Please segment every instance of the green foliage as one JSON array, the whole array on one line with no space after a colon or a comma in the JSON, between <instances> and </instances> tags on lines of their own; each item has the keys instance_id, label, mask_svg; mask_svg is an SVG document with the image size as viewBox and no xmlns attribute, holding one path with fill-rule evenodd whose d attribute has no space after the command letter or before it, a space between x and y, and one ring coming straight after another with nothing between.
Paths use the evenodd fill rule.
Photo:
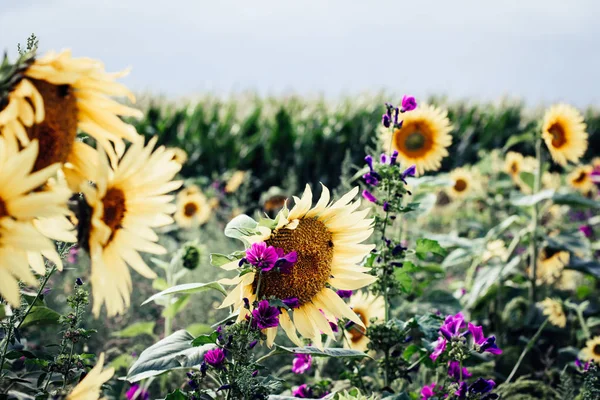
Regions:
<instances>
[{"instance_id":1,"label":"green foliage","mask_svg":"<svg viewBox=\"0 0 600 400\"><path fill-rule=\"evenodd\" d=\"M155 322L150 321L148 322L137 322L130 325L124 329L119 331L113 332L111 336L122 338L133 338L142 335L148 335L154 337L153 333L155 326Z\"/></svg>"}]
</instances>

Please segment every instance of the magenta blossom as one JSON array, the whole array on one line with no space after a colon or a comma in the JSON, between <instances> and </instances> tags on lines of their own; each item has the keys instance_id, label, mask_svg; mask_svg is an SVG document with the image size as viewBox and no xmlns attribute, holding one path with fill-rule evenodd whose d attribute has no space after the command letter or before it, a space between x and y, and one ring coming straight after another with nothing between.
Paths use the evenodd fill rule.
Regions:
<instances>
[{"instance_id":1,"label":"magenta blossom","mask_svg":"<svg viewBox=\"0 0 600 400\"><path fill-rule=\"evenodd\" d=\"M67 260L70 264L74 264L77 263L78 258L79 248L76 246L70 248L68 253Z\"/></svg>"},{"instance_id":2,"label":"magenta blossom","mask_svg":"<svg viewBox=\"0 0 600 400\"><path fill-rule=\"evenodd\" d=\"M312 364L312 356L308 354L297 354L293 362L292 368L292 372L296 374L302 374L310 369Z\"/></svg>"},{"instance_id":3,"label":"magenta blossom","mask_svg":"<svg viewBox=\"0 0 600 400\"><path fill-rule=\"evenodd\" d=\"M221 367L224 364L225 360L225 354L222 348L216 348L206 352L204 356L204 361L210 365L217 368Z\"/></svg>"},{"instance_id":4,"label":"magenta blossom","mask_svg":"<svg viewBox=\"0 0 600 400\"><path fill-rule=\"evenodd\" d=\"M445 351L447 343L446 339L442 337L440 337L436 342L435 348L433 352L430 356L430 358L434 361L436 361L439 356Z\"/></svg>"},{"instance_id":5,"label":"magenta blossom","mask_svg":"<svg viewBox=\"0 0 600 400\"><path fill-rule=\"evenodd\" d=\"M584 235L587 238L591 238L593 235L593 230L591 226L589 225L583 225L579 227L579 231L581 231Z\"/></svg>"},{"instance_id":6,"label":"magenta blossom","mask_svg":"<svg viewBox=\"0 0 600 400\"><path fill-rule=\"evenodd\" d=\"M498 348L495 342L495 336L491 336L487 338L483 336L483 330L482 326L476 326L470 323L469 324L469 330L473 336L473 339L475 350L481 353L486 352L496 355L501 354L502 350Z\"/></svg>"},{"instance_id":7,"label":"magenta blossom","mask_svg":"<svg viewBox=\"0 0 600 400\"><path fill-rule=\"evenodd\" d=\"M262 300L258 303L258 307L252 311L252 324L254 328L264 329L276 327L279 325L279 315L281 314L280 310L276 307L270 306L268 300Z\"/></svg>"},{"instance_id":8,"label":"magenta blossom","mask_svg":"<svg viewBox=\"0 0 600 400\"><path fill-rule=\"evenodd\" d=\"M460 362L456 361L450 361L448 365L449 366L448 371L448 375L453 378L457 381L461 380L461 371ZM471 377L471 373L469 373L466 367L462 367L462 377L463 379Z\"/></svg>"},{"instance_id":9,"label":"magenta blossom","mask_svg":"<svg viewBox=\"0 0 600 400\"><path fill-rule=\"evenodd\" d=\"M336 292L339 297L342 298L349 298L353 295L353 291L351 290L337 290Z\"/></svg>"},{"instance_id":10,"label":"magenta blossom","mask_svg":"<svg viewBox=\"0 0 600 400\"><path fill-rule=\"evenodd\" d=\"M421 400L425 400L429 399L435 395L434 388L435 390L436 384L434 383L429 384L431 385L426 385L422 388L420 394L422 397L421 396Z\"/></svg>"},{"instance_id":11,"label":"magenta blossom","mask_svg":"<svg viewBox=\"0 0 600 400\"><path fill-rule=\"evenodd\" d=\"M287 254L286 255L284 250L280 248L276 248L276 253L278 257L277 261L276 261L274 266L278 268L280 272L285 273L290 273L292 268L298 260L297 251L293 251Z\"/></svg>"},{"instance_id":12,"label":"magenta blossom","mask_svg":"<svg viewBox=\"0 0 600 400\"><path fill-rule=\"evenodd\" d=\"M461 335L461 329L465 329L466 325L463 314L460 312L453 316L447 316L444 322L440 328L440 332L447 340L451 340L453 337L457 337Z\"/></svg>"},{"instance_id":13,"label":"magenta blossom","mask_svg":"<svg viewBox=\"0 0 600 400\"><path fill-rule=\"evenodd\" d=\"M364 198L370 202L375 203L377 202L377 198L371 193L367 190L363 190L362 195Z\"/></svg>"},{"instance_id":14,"label":"magenta blossom","mask_svg":"<svg viewBox=\"0 0 600 400\"><path fill-rule=\"evenodd\" d=\"M259 243L253 243L250 248L246 252L246 260L252 265L258 268L263 271L268 271L272 269L277 261L279 257L276 250L273 246L268 246L264 241Z\"/></svg>"},{"instance_id":15,"label":"magenta blossom","mask_svg":"<svg viewBox=\"0 0 600 400\"><path fill-rule=\"evenodd\" d=\"M128 400L148 400L150 395L149 395L148 391L145 390L140 387L140 385L135 384L126 392L126 396Z\"/></svg>"},{"instance_id":16,"label":"magenta blossom","mask_svg":"<svg viewBox=\"0 0 600 400\"><path fill-rule=\"evenodd\" d=\"M417 108L417 103L415 97L405 95L402 100L402 112L412 111L413 110Z\"/></svg>"},{"instance_id":17,"label":"magenta blossom","mask_svg":"<svg viewBox=\"0 0 600 400\"><path fill-rule=\"evenodd\" d=\"M297 398L311 398L312 396L312 391L308 385L307 384L303 384L293 390L293 396Z\"/></svg>"}]
</instances>

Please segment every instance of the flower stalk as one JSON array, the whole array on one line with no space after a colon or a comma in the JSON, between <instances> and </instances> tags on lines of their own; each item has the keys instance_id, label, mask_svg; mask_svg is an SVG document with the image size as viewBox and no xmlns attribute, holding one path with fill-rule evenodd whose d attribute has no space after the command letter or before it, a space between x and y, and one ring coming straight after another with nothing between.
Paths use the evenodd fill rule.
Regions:
<instances>
[{"instance_id":1,"label":"flower stalk","mask_svg":"<svg viewBox=\"0 0 600 400\"><path fill-rule=\"evenodd\" d=\"M526 355L533 347L535 343L550 320L547 318L541 325L538 329L534 336L530 339L526 346L523 350L517 362L513 368L509 376L505 382L505 384L509 384L512 379L516 373L523 360Z\"/></svg>"},{"instance_id":2,"label":"flower stalk","mask_svg":"<svg viewBox=\"0 0 600 400\"><path fill-rule=\"evenodd\" d=\"M538 252L537 233L539 222L539 207L537 203L532 205L531 218L532 222L530 241L530 285L529 296L530 304L534 307L537 297L537 268ZM542 167L543 163L542 156L542 140L541 136L537 138L536 145L536 153L537 167L535 173L534 180L533 195L539 193L541 187Z\"/></svg>"}]
</instances>

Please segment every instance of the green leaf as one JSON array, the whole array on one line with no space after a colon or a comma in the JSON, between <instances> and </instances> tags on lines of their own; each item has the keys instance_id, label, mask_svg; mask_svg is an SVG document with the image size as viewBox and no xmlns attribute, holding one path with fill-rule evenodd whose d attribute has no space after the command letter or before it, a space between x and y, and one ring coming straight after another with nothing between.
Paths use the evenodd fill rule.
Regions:
<instances>
[{"instance_id":1,"label":"green leaf","mask_svg":"<svg viewBox=\"0 0 600 400\"><path fill-rule=\"evenodd\" d=\"M191 333L194 337L198 336L202 334L207 334L213 332L213 328L209 325L200 323L195 323L186 327L186 330Z\"/></svg>"},{"instance_id":2,"label":"green leaf","mask_svg":"<svg viewBox=\"0 0 600 400\"><path fill-rule=\"evenodd\" d=\"M172 392L165 397L165 400L186 400L189 398L179 389L177 389L173 392Z\"/></svg>"},{"instance_id":3,"label":"green leaf","mask_svg":"<svg viewBox=\"0 0 600 400\"><path fill-rule=\"evenodd\" d=\"M43 306L34 306L23 322L21 327L25 327L33 325L48 325L57 324L61 315L55 311L47 307Z\"/></svg>"},{"instance_id":4,"label":"green leaf","mask_svg":"<svg viewBox=\"0 0 600 400\"><path fill-rule=\"evenodd\" d=\"M360 351L348 349L340 348L326 348L322 350L315 347L310 346L304 347L287 347L276 345L277 349L282 351L280 353L301 354L310 354L311 356L322 357L345 358L359 358L370 357L365 353Z\"/></svg>"},{"instance_id":5,"label":"green leaf","mask_svg":"<svg viewBox=\"0 0 600 400\"><path fill-rule=\"evenodd\" d=\"M532 131L527 131L527 132L517 135L511 135L506 142L502 150L505 152L512 147L517 144L524 142L533 142L534 140L534 136Z\"/></svg>"},{"instance_id":6,"label":"green leaf","mask_svg":"<svg viewBox=\"0 0 600 400\"><path fill-rule=\"evenodd\" d=\"M115 337L124 338L131 338L135 337L146 334L144 335L154 336L153 332L155 325L155 321L151 321L147 322L141 322L133 323L123 330L111 333L111 336Z\"/></svg>"},{"instance_id":7,"label":"green leaf","mask_svg":"<svg viewBox=\"0 0 600 400\"><path fill-rule=\"evenodd\" d=\"M412 289L413 278L410 274L418 270L419 268L409 261L405 261L402 268L398 268L394 271L394 275L396 279L400 285L401 290L405 293L410 293Z\"/></svg>"},{"instance_id":8,"label":"green leaf","mask_svg":"<svg viewBox=\"0 0 600 400\"><path fill-rule=\"evenodd\" d=\"M4 305L0 305L0 321L5 318L6 314L6 310Z\"/></svg>"},{"instance_id":9,"label":"green leaf","mask_svg":"<svg viewBox=\"0 0 600 400\"><path fill-rule=\"evenodd\" d=\"M430 252L437 255L442 256L446 256L447 252L436 240L426 239L427 238L417 239L416 248L416 254L419 259L424 260Z\"/></svg>"},{"instance_id":10,"label":"green leaf","mask_svg":"<svg viewBox=\"0 0 600 400\"><path fill-rule=\"evenodd\" d=\"M535 176L533 173L529 172L520 172L519 177L522 182L529 187L529 188L532 192L534 188Z\"/></svg>"},{"instance_id":11,"label":"green leaf","mask_svg":"<svg viewBox=\"0 0 600 400\"><path fill-rule=\"evenodd\" d=\"M174 303L170 304L163 310L162 315L164 317L174 318L190 301L191 299L190 295L185 295L178 298Z\"/></svg>"},{"instance_id":12,"label":"green leaf","mask_svg":"<svg viewBox=\"0 0 600 400\"><path fill-rule=\"evenodd\" d=\"M191 342L195 339L186 330L180 330L161 340L142 352L134 364L128 372L126 380L132 383L172 370L193 368L200 365L206 352L216 346L208 344L198 347L192 347Z\"/></svg>"},{"instance_id":13,"label":"green leaf","mask_svg":"<svg viewBox=\"0 0 600 400\"><path fill-rule=\"evenodd\" d=\"M121 369L127 369L134 359L129 353L123 353L115 358L115 359L111 361L110 366L114 368L117 371Z\"/></svg>"},{"instance_id":14,"label":"green leaf","mask_svg":"<svg viewBox=\"0 0 600 400\"><path fill-rule=\"evenodd\" d=\"M579 194L556 194L551 198L555 204L564 205L568 205L572 207L582 208L589 209L587 208L600 209L600 202L590 199L584 197Z\"/></svg>"},{"instance_id":15,"label":"green leaf","mask_svg":"<svg viewBox=\"0 0 600 400\"><path fill-rule=\"evenodd\" d=\"M555 192L554 189L547 189L532 195L521 196L517 196L516 198L511 199L511 204L521 207L530 207L544 200L547 200L553 198Z\"/></svg>"},{"instance_id":16,"label":"green leaf","mask_svg":"<svg viewBox=\"0 0 600 400\"><path fill-rule=\"evenodd\" d=\"M208 335L201 335L195 338L192 342L192 346L196 346L195 347L211 343L213 344L217 342L216 341L219 335L219 333L215 331Z\"/></svg>"},{"instance_id":17,"label":"green leaf","mask_svg":"<svg viewBox=\"0 0 600 400\"><path fill-rule=\"evenodd\" d=\"M519 220L519 216L513 215L511 216L489 230L485 236L488 241L497 238L501 234L507 230L510 226Z\"/></svg>"},{"instance_id":18,"label":"green leaf","mask_svg":"<svg viewBox=\"0 0 600 400\"><path fill-rule=\"evenodd\" d=\"M231 220L226 226L224 232L225 236L236 239L244 241L242 238L250 233L255 230L258 225L256 221L247 215L241 214Z\"/></svg>"},{"instance_id":19,"label":"green leaf","mask_svg":"<svg viewBox=\"0 0 600 400\"><path fill-rule=\"evenodd\" d=\"M589 274L600 280L600 262L594 260L588 261L583 260L573 257L570 261L568 266L566 268L579 271L584 273Z\"/></svg>"},{"instance_id":20,"label":"green leaf","mask_svg":"<svg viewBox=\"0 0 600 400\"><path fill-rule=\"evenodd\" d=\"M153 289L161 291L166 289L169 287L167 282L165 279L161 278L156 278L152 283L152 287Z\"/></svg>"},{"instance_id":21,"label":"green leaf","mask_svg":"<svg viewBox=\"0 0 600 400\"><path fill-rule=\"evenodd\" d=\"M176 294L190 294L197 293L213 289L218 291L226 297L227 293L221 284L217 282L211 282L209 283L189 283L178 285L162 291L152 296L141 304L144 305L159 298L169 295Z\"/></svg>"},{"instance_id":22,"label":"green leaf","mask_svg":"<svg viewBox=\"0 0 600 400\"><path fill-rule=\"evenodd\" d=\"M462 248L456 248L446 257L442 263L442 267L447 268L455 266L462 264L470 263L473 256L470 250Z\"/></svg>"},{"instance_id":23,"label":"green leaf","mask_svg":"<svg viewBox=\"0 0 600 400\"><path fill-rule=\"evenodd\" d=\"M211 253L210 256L210 261L211 265L215 267L219 267L232 261L240 259L238 258L227 255L216 253Z\"/></svg>"}]
</instances>

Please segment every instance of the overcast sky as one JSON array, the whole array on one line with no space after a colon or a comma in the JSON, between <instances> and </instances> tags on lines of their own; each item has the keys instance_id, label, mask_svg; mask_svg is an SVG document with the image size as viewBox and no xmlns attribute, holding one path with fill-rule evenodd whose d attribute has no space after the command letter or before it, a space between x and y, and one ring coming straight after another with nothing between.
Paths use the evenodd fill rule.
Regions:
<instances>
[{"instance_id":1,"label":"overcast sky","mask_svg":"<svg viewBox=\"0 0 600 400\"><path fill-rule=\"evenodd\" d=\"M495 0L454 1L440 0L387 1L267 0L242 1L222 0L0 0L0 45L14 54L17 42L23 43L32 31L39 36L42 50L72 48L75 55L101 58L111 72L131 65L134 71L124 82L134 89L175 96L210 92L222 94L252 89L264 94L296 93L334 96L384 89L394 93L433 94L447 95L453 99L471 98L489 100L505 95L525 99L531 106L564 100L580 106L600 105L600 2L595 0Z\"/></svg>"}]
</instances>

